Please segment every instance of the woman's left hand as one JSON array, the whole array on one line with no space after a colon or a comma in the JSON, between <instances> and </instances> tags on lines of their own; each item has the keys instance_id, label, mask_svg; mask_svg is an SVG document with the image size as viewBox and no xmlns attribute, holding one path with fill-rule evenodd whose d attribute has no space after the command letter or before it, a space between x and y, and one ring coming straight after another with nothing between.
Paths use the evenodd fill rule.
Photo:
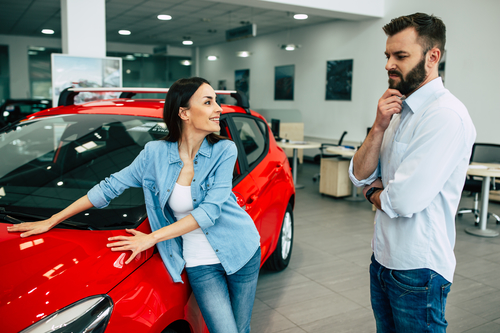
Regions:
<instances>
[{"instance_id":1,"label":"woman's left hand","mask_svg":"<svg viewBox=\"0 0 500 333\"><path fill-rule=\"evenodd\" d=\"M146 234L133 229L126 229L127 232L133 235L132 237L126 236L117 236L108 238L109 241L118 241L114 243L108 243L107 246L111 248L112 251L132 251L132 254L129 258L125 263L126 264L130 263L139 253L153 247L156 243L153 238L151 234Z\"/></svg>"}]
</instances>

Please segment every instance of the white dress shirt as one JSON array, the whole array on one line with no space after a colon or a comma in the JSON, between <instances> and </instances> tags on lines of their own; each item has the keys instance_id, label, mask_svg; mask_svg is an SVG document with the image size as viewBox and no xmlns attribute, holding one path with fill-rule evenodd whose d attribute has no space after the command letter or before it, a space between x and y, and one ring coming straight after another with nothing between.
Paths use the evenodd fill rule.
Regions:
<instances>
[{"instance_id":1,"label":"white dress shirt","mask_svg":"<svg viewBox=\"0 0 500 333\"><path fill-rule=\"evenodd\" d=\"M452 283L456 262L453 250L455 243L455 215L460 200L476 132L466 107L444 87L441 78L436 78L413 93L403 103L402 112L393 116L389 126L385 131L380 153L378 167L371 176L363 180L357 180L353 174L353 163L350 164L349 175L354 184L359 187L370 184L380 176L384 187L380 195L382 211L376 211L372 247L376 260L386 268L400 270L426 268L434 270Z\"/></svg>"}]
</instances>

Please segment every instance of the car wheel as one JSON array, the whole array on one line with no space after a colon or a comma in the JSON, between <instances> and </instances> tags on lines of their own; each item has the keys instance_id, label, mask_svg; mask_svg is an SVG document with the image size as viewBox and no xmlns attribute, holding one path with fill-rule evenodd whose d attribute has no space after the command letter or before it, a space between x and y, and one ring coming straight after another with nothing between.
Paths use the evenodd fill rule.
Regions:
<instances>
[{"instance_id":1,"label":"car wheel","mask_svg":"<svg viewBox=\"0 0 500 333\"><path fill-rule=\"evenodd\" d=\"M287 207L282 223L281 229L278 241L276 248L270 257L269 257L264 266L267 269L275 271L280 271L284 269L288 266L291 256L293 245L294 228L293 223L293 211L290 203Z\"/></svg>"}]
</instances>

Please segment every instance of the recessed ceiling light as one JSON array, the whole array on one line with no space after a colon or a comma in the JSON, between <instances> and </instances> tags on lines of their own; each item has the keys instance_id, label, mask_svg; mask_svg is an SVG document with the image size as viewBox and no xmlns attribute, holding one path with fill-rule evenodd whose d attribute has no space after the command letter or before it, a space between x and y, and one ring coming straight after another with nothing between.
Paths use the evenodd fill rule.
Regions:
<instances>
[{"instance_id":1,"label":"recessed ceiling light","mask_svg":"<svg viewBox=\"0 0 500 333\"><path fill-rule=\"evenodd\" d=\"M40 31L44 34L54 34L54 30L50 29L42 29L42 31Z\"/></svg>"},{"instance_id":2,"label":"recessed ceiling light","mask_svg":"<svg viewBox=\"0 0 500 333\"><path fill-rule=\"evenodd\" d=\"M213 55L209 55L207 58L207 60L211 61L215 61L219 58L217 56Z\"/></svg>"},{"instance_id":3,"label":"recessed ceiling light","mask_svg":"<svg viewBox=\"0 0 500 333\"><path fill-rule=\"evenodd\" d=\"M160 20L171 20L172 18L172 16L171 15L161 14L156 17Z\"/></svg>"},{"instance_id":4,"label":"recessed ceiling light","mask_svg":"<svg viewBox=\"0 0 500 333\"><path fill-rule=\"evenodd\" d=\"M240 51L236 52L236 55L239 57L249 57L251 54L251 52L247 51Z\"/></svg>"},{"instance_id":5,"label":"recessed ceiling light","mask_svg":"<svg viewBox=\"0 0 500 333\"><path fill-rule=\"evenodd\" d=\"M192 45L193 43L193 41L189 40L185 40L181 43L184 45Z\"/></svg>"},{"instance_id":6,"label":"recessed ceiling light","mask_svg":"<svg viewBox=\"0 0 500 333\"><path fill-rule=\"evenodd\" d=\"M296 50L296 49L301 47L301 45L293 44L283 44L278 46L280 47L280 48L285 50L288 51L292 51Z\"/></svg>"},{"instance_id":7,"label":"recessed ceiling light","mask_svg":"<svg viewBox=\"0 0 500 333\"><path fill-rule=\"evenodd\" d=\"M294 19L299 20L304 20L308 18L308 15L306 14L296 14L292 17L294 17Z\"/></svg>"},{"instance_id":8,"label":"recessed ceiling light","mask_svg":"<svg viewBox=\"0 0 500 333\"><path fill-rule=\"evenodd\" d=\"M187 60L182 60L180 61L181 65L186 66L190 66L192 64L191 60L189 60L185 59Z\"/></svg>"},{"instance_id":9,"label":"recessed ceiling light","mask_svg":"<svg viewBox=\"0 0 500 333\"><path fill-rule=\"evenodd\" d=\"M131 31L127 30L120 30L117 32L121 35L131 35Z\"/></svg>"}]
</instances>

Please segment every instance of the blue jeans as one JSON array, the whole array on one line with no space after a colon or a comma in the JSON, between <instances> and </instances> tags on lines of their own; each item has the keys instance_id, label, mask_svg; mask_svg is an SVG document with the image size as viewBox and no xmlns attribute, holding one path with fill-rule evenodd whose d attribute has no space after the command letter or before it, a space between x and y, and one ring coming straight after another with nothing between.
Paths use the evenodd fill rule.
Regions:
<instances>
[{"instance_id":1,"label":"blue jeans","mask_svg":"<svg viewBox=\"0 0 500 333\"><path fill-rule=\"evenodd\" d=\"M388 269L378 263L372 254L370 269L370 280L371 302L375 318L378 333L395 332L446 332L447 322L445 318L445 309L447 296L450 290L451 283L434 271L429 269L397 270Z\"/></svg>"},{"instance_id":2,"label":"blue jeans","mask_svg":"<svg viewBox=\"0 0 500 333\"><path fill-rule=\"evenodd\" d=\"M250 322L255 296L260 266L261 252L259 248L247 264L234 274L227 275L221 264L199 266L186 268L187 275L197 302L210 333L246 333L250 332Z\"/></svg>"}]
</instances>

